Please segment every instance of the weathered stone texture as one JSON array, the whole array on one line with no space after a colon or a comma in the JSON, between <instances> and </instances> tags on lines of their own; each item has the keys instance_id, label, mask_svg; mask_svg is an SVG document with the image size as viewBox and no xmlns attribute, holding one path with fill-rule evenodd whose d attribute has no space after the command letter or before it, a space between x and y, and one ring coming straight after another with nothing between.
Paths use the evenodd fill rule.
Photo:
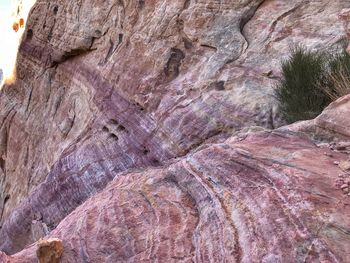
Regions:
<instances>
[{"instance_id":1,"label":"weathered stone texture","mask_svg":"<svg viewBox=\"0 0 350 263\"><path fill-rule=\"evenodd\" d=\"M61 262L134 262L158 260L162 262L193 262L275 262L346 262L350 245L348 231L350 227L350 198L335 186L336 180L342 171L336 163L346 159L349 155L316 145L312 141L292 132L263 131L230 138L223 143L207 145L183 158L164 167L120 174L100 193L91 198L65 218L49 236L61 238L66 246ZM14 259L25 257L34 261L33 247L14 255Z\"/></svg>"},{"instance_id":2,"label":"weathered stone texture","mask_svg":"<svg viewBox=\"0 0 350 263\"><path fill-rule=\"evenodd\" d=\"M332 188L332 180L338 176L339 168L332 162L346 160L346 153L334 152L332 157L323 154L323 150L297 132L304 131L315 137L319 129L331 139L345 140L349 137L346 120L349 107L348 98L338 101L315 120L274 131L244 132L232 137L238 131L276 128L282 126L273 92L273 83L279 75L278 62L287 56L290 44L303 44L309 47L336 50L347 44L346 8L350 8L349 0L289 1L282 0L224 1L156 0L147 1L111 0L98 1L38 0L31 12L18 57L16 84L2 88L0 97L0 249L11 255L45 235L61 238L65 243L64 262L72 262L76 259L98 262L121 260L151 260L156 257L164 260L209 261L284 262L287 255L310 261L316 259L341 262L349 245L348 225L348 203L341 190ZM35 260L34 246L15 256L14 260Z\"/></svg>"}]
</instances>

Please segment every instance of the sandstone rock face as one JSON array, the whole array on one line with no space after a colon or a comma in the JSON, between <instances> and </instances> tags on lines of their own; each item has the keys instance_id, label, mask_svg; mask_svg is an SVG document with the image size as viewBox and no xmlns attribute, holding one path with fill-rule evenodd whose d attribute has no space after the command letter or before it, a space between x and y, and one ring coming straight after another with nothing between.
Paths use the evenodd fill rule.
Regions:
<instances>
[{"instance_id":1,"label":"sandstone rock face","mask_svg":"<svg viewBox=\"0 0 350 263\"><path fill-rule=\"evenodd\" d=\"M222 143L206 145L178 161L174 161L162 168L157 168L120 174L100 193L91 198L66 217L49 236L62 238L65 246L62 262L146 262L156 259L160 262L340 262L346 262L350 248L349 236L350 222L350 198L334 185L342 171L335 163L346 159L349 155L316 145L311 141L291 132L264 131L231 138ZM17 254L13 258L25 258L29 262L35 258L32 247Z\"/></svg>"},{"instance_id":2,"label":"sandstone rock face","mask_svg":"<svg viewBox=\"0 0 350 263\"><path fill-rule=\"evenodd\" d=\"M222 262L288 262L295 258L309 262L314 260L343 261L349 246L349 204L341 189L332 186L341 169L332 163L347 160L347 154L320 148L294 131L306 131L300 124L274 131L234 134L253 126L272 129L282 126L273 94L273 84L278 75L278 62L288 54L288 46L300 43L312 48L325 48L336 50L347 44L344 27L345 11L350 5L348 0L290 1L279 0L225 1L202 0L198 1L182 0L128 1L113 0L97 1L39 0L32 9L18 57L17 82L11 86L4 87L0 95L0 250L12 255L45 235L62 239L65 245L64 262L87 262L146 261L156 258L173 261ZM307 131L321 130L341 140L347 140L348 97L332 106L314 121L307 122ZM10 258L16 262L34 262L36 255L34 245Z\"/></svg>"},{"instance_id":3,"label":"sandstone rock face","mask_svg":"<svg viewBox=\"0 0 350 263\"><path fill-rule=\"evenodd\" d=\"M9 258L5 253L1 252L0 253L0 262L5 263L9 263L10 259Z\"/></svg>"},{"instance_id":4,"label":"sandstone rock face","mask_svg":"<svg viewBox=\"0 0 350 263\"><path fill-rule=\"evenodd\" d=\"M318 141L331 142L335 143L340 142L348 142L350 137L349 127L350 119L350 110L349 106L350 100L350 96L345 96L332 103L314 120L298 122L291 125L285 127L281 127L280 130L287 129L296 132L303 132L309 134L314 140ZM348 146L344 147L347 148Z\"/></svg>"},{"instance_id":5,"label":"sandstone rock face","mask_svg":"<svg viewBox=\"0 0 350 263\"><path fill-rule=\"evenodd\" d=\"M348 38L350 38L350 9L344 9L340 14L340 16L344 22L344 26L346 30ZM348 52L350 52L350 43L347 49Z\"/></svg>"}]
</instances>

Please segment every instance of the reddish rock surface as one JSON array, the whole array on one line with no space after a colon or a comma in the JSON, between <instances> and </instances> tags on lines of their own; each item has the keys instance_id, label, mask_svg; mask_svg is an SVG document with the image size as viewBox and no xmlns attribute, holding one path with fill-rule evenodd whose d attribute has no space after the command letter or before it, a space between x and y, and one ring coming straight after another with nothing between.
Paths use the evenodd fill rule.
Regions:
<instances>
[{"instance_id":1,"label":"reddish rock surface","mask_svg":"<svg viewBox=\"0 0 350 263\"><path fill-rule=\"evenodd\" d=\"M128 1L111 0L97 1L39 0L32 9L18 57L17 83L4 87L0 95L0 249L10 255L0 254L0 260L14 262L36 262L36 245L28 246L44 236L63 239L64 245L63 262L76 262L159 261L234 262L346 262L346 251L350 251L349 198L339 186L338 177L347 180L337 164L348 159L348 151L337 151L330 143L348 141L349 96L337 101L316 119L269 131L284 124L279 117L272 86L279 73L277 63L287 55L290 44L303 44L309 47L336 50L347 44L346 8L350 8L348 0L292 1L276 0L232 1L190 1L186 0ZM321 140L329 143L322 147L313 143Z\"/></svg>"},{"instance_id":2,"label":"reddish rock surface","mask_svg":"<svg viewBox=\"0 0 350 263\"><path fill-rule=\"evenodd\" d=\"M263 131L230 138L222 143L206 145L178 161L174 161L162 168L133 171L119 175L100 193L89 199L63 220L49 236L62 239L65 247L62 262L136 262L153 260L179 262L346 262L350 248L350 197L344 194L335 184L337 177L344 172L334 163L347 159L348 155L315 145L312 141L291 132ZM13 256L13 260L35 260L35 245Z\"/></svg>"}]
</instances>

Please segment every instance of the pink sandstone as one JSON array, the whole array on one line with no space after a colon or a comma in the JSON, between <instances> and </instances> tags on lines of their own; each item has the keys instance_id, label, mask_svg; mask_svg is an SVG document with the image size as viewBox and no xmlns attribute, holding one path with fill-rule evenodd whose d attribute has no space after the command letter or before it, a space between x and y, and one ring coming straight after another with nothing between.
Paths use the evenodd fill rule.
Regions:
<instances>
[{"instance_id":1,"label":"pink sandstone","mask_svg":"<svg viewBox=\"0 0 350 263\"><path fill-rule=\"evenodd\" d=\"M0 94L0 249L9 255L0 252L0 262L36 262L36 242L40 237L62 239L64 245L63 262L173 261L198 262L346 262L350 244L349 198L337 185L338 176L343 172L337 164L349 158L349 152L335 150L331 144L349 142L350 97L345 97L332 104L317 119L286 126L280 118L272 87L279 76L279 61L287 56L289 45L301 43L311 48L339 50L348 43L350 2L346 0L292 1L279 0L223 1L157 0L148 1L110 0L98 1L38 0L31 12L19 53L17 67L18 79L14 85L4 87Z\"/></svg>"}]
</instances>

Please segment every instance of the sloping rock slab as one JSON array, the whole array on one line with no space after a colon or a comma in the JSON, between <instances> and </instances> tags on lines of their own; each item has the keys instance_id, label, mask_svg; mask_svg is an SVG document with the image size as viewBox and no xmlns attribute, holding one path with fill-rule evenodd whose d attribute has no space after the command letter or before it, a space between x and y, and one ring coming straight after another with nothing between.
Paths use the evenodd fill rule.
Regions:
<instances>
[{"instance_id":1,"label":"sloping rock slab","mask_svg":"<svg viewBox=\"0 0 350 263\"><path fill-rule=\"evenodd\" d=\"M223 143L204 147L196 152L163 168L145 170L120 174L100 193L89 199L66 218L60 224L49 236L62 239L65 247L62 262L150 262L156 259L160 262L347 262L350 249L350 196L344 194L335 184L339 175L343 173L335 163L347 159L347 155L317 146L309 140L290 132L269 132L265 131L232 138ZM30 261L35 259L34 246L12 256L15 263L18 259Z\"/></svg>"}]
</instances>

